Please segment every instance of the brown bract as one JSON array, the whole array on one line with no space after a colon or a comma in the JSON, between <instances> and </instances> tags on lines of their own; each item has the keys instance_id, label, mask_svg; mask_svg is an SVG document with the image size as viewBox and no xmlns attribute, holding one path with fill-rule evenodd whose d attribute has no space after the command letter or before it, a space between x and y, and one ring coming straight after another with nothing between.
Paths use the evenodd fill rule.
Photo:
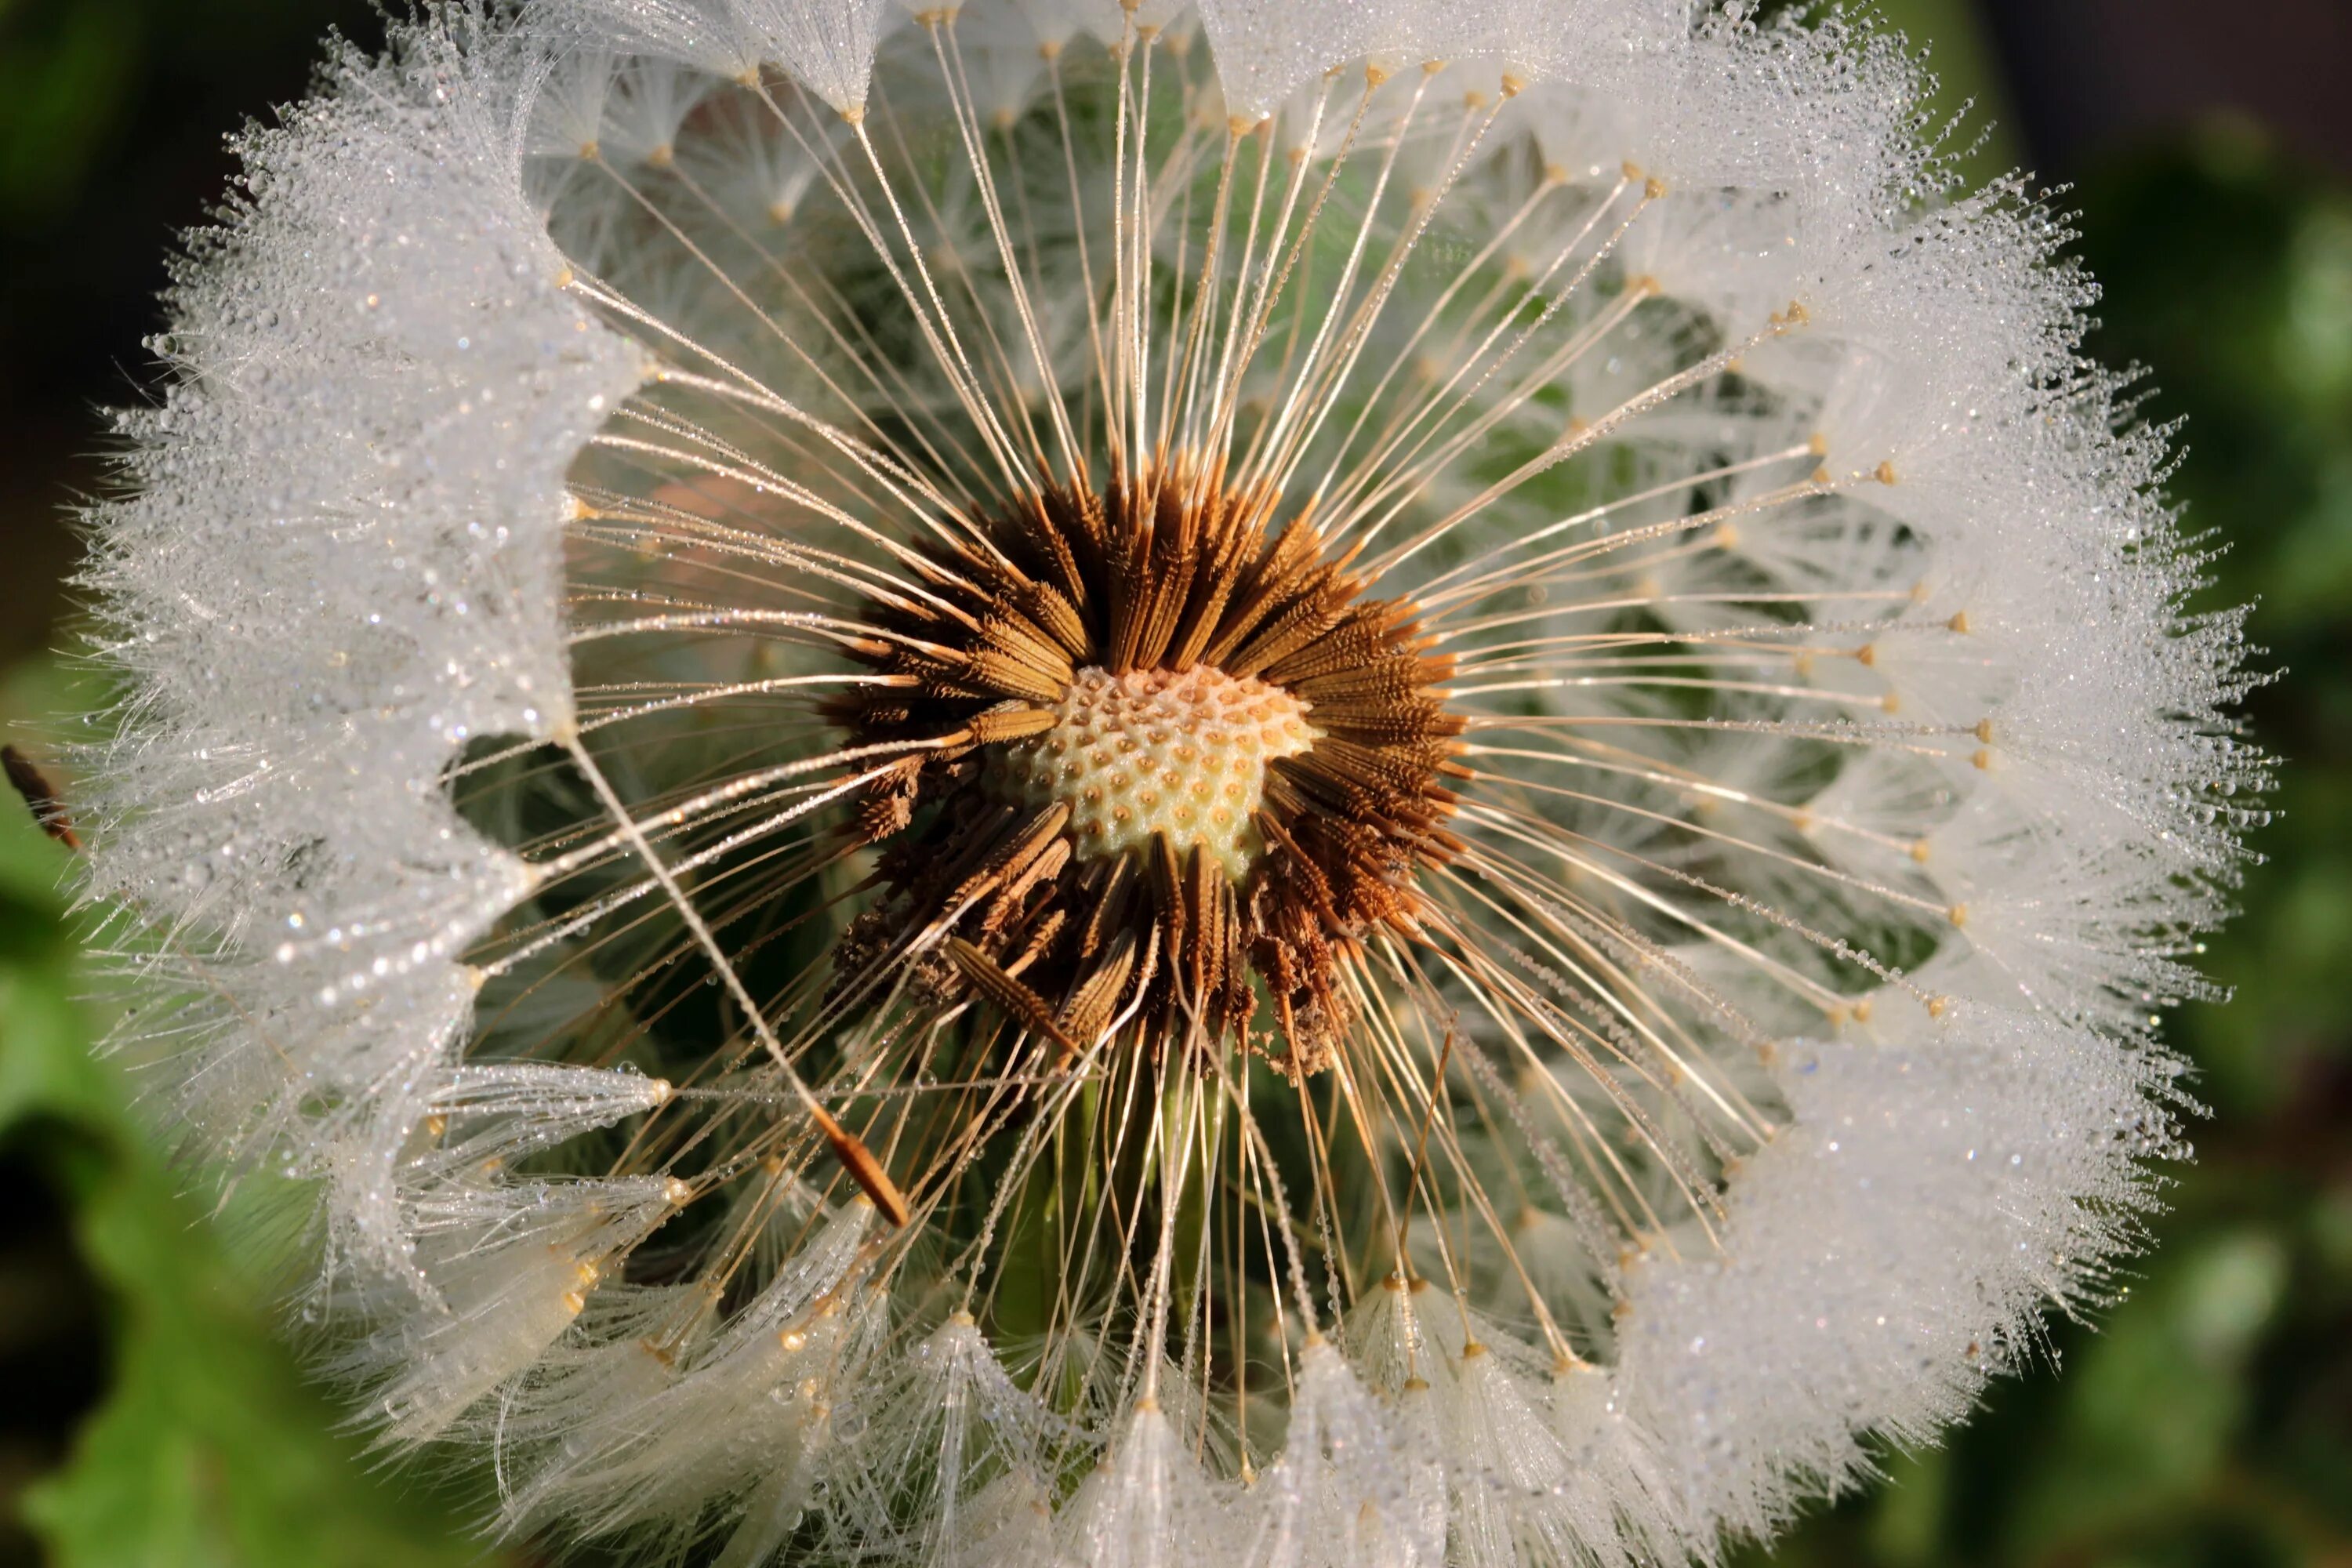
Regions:
<instances>
[{"instance_id":1,"label":"brown bract","mask_svg":"<svg viewBox=\"0 0 2352 1568\"><path fill-rule=\"evenodd\" d=\"M1416 870L1461 848L1448 830L1463 723L1439 694L1452 660L1429 652L1412 601L1371 599L1304 513L1275 528L1273 494L1227 491L1216 473L1180 459L1096 494L1076 486L1045 486L975 523L976 542L929 549L928 598L869 603L863 620L876 631L852 651L889 682L834 703L830 715L857 747L923 744L866 794L850 832L879 848L878 902L856 921L837 957L839 987L871 978L878 965L913 963L947 1002L975 996L1058 1045L1066 1061L1129 1019L1151 1049L1254 1043L1293 1077L1327 1066L1352 1012L1340 972L1377 927L1415 937L1422 910ZM1311 744L1264 761L1244 849L1237 858L1162 830L1117 847L1073 830L1073 801L1014 797L1004 786L1003 749L1054 731L1075 681L1204 668L1255 689L1272 688L1311 721ZM1274 1035L1251 1038L1260 1002L1254 974L1272 1005Z\"/></svg>"}]
</instances>

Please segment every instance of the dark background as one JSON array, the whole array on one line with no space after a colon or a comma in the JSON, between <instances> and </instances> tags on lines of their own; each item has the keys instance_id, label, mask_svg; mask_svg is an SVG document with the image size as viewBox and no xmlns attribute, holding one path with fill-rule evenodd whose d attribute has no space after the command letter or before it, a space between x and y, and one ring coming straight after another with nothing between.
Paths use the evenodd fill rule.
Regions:
<instances>
[{"instance_id":1,"label":"dark background","mask_svg":"<svg viewBox=\"0 0 2352 1568\"><path fill-rule=\"evenodd\" d=\"M2079 216L2080 251L2107 289L2095 349L2108 362L2152 365L2150 417L2189 419L2176 492L2217 549L2211 604L2259 601L2252 629L2280 677L2249 704L2252 731L2288 764L2236 921L2207 957L2236 1002L2185 1008L2168 1026L2199 1068L2199 1162L2176 1173L2155 1249L2098 1325L2054 1325L2044 1369L1995 1390L1986 1411L1940 1451L1885 1457L1895 1484L1820 1511L1759 1563L2062 1568L2352 1568L2352 0L1883 0L1882 9L1933 50L1948 104L1992 127L1974 167L2029 166ZM453 1535L456 1510L416 1480L370 1468L269 1335L253 1297L124 1110L127 1085L86 1057L89 1025L54 898L59 851L0 799L0 1564L48 1562L82 1568L435 1568L504 1561ZM103 483L101 407L139 398L172 235L204 220L230 171L223 132L300 92L329 26L366 41L382 25L360 0L0 0L0 720L45 720L78 700L70 659L71 502Z\"/></svg>"}]
</instances>

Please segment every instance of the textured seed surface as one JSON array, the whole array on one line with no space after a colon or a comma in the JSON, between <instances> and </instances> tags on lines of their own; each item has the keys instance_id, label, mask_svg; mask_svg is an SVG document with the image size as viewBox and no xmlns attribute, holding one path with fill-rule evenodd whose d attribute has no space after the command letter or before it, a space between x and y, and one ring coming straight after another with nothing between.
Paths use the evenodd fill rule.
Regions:
<instances>
[{"instance_id":1,"label":"textured seed surface","mask_svg":"<svg viewBox=\"0 0 2352 1568\"><path fill-rule=\"evenodd\" d=\"M1142 851L1156 833L1165 833L1181 854L1202 845L1239 880L1263 846L1251 821L1261 802L1267 764L1307 751L1321 735L1307 720L1309 705L1275 685L1200 666L1183 672L1152 670L1114 675L1094 666L1079 670L1058 706L1052 729L994 747L987 765L987 784L1003 797L1035 807L1064 801L1073 813L1067 829L1082 859Z\"/></svg>"}]
</instances>

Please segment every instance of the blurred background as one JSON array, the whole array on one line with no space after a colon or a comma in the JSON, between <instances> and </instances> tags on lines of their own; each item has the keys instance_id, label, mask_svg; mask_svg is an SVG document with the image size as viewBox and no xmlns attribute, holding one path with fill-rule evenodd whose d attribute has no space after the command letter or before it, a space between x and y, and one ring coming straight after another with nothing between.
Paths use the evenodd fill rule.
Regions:
<instances>
[{"instance_id":1,"label":"blurred background","mask_svg":"<svg viewBox=\"0 0 2352 1568\"><path fill-rule=\"evenodd\" d=\"M2044 1369L1996 1388L1979 1417L1937 1451L1885 1456L1891 1482L1825 1510L1741 1566L2113 1568L2352 1568L2352 0L1880 0L1880 9L1930 50L1946 109L1968 106L1976 173L2026 166L2079 216L2079 251L2106 289L2095 350L2111 363L2150 365L2148 416L2188 421L2176 494L2216 549L2210 603L2258 602L2252 631L2281 676L2249 703L2251 731L2288 764L2235 924L2211 942L2207 966L2237 1000L2184 1009L2168 1025L2210 1112L2128 1294L2095 1325L2053 1324ZM0 798L0 1563L87 1568L522 1568L463 1539L450 1506L414 1479L371 1468L268 1332L263 1311L124 1108L131 1086L86 1054L91 1026L54 898L62 851ZM300 93L330 27L364 42L382 30L369 0L0 0L0 721L39 719L71 704L72 501L104 483L100 407L140 398L172 235L205 220L231 172L223 133Z\"/></svg>"}]
</instances>

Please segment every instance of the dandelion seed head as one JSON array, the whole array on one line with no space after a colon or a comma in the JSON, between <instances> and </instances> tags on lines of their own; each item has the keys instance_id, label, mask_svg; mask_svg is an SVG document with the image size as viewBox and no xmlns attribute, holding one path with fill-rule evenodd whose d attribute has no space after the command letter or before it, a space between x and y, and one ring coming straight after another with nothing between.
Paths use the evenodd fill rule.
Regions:
<instances>
[{"instance_id":1,"label":"dandelion seed head","mask_svg":"<svg viewBox=\"0 0 2352 1568\"><path fill-rule=\"evenodd\" d=\"M2238 617L2183 610L2200 567L2162 497L2168 443L2079 348L2093 287L2063 260L2064 224L2016 181L1968 191L1919 132L1920 78L1900 42L1873 27L1628 0L1451 5L985 0L939 9L791 0L549 0L432 6L243 147L245 183L178 268L160 403L126 416L122 495L95 507L89 584L123 697L87 756L88 890L144 1001L122 1038L201 1155L287 1194L323 1359L385 1443L483 1463L505 1531L629 1542L650 1561L1490 1565L1699 1560L1865 1470L1871 1441L1928 1439L2030 1351L2041 1313L2103 1301L2187 1107L2152 1029L2222 906L2267 771L2226 712L2247 685Z\"/></svg>"}]
</instances>

